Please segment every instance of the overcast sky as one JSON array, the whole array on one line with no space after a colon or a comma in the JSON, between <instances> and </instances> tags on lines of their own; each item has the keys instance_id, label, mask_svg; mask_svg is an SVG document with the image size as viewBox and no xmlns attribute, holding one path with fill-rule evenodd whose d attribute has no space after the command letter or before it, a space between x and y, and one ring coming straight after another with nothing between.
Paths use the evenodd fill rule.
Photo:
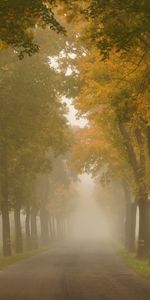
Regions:
<instances>
[{"instance_id":1,"label":"overcast sky","mask_svg":"<svg viewBox=\"0 0 150 300\"><path fill-rule=\"evenodd\" d=\"M72 126L78 126L82 128L86 125L87 125L87 120L83 118L77 118L77 111L74 107L72 99L69 99L65 97L62 98L62 99L65 104L66 102L67 108L68 106L68 111L67 118L69 122ZM57 56L52 56L54 57L49 56L48 59L49 59L48 61L50 68L51 68L55 69L58 73L62 71L61 70L59 64L59 58L62 57L66 57L66 55L64 51L61 51L59 57ZM68 76L72 74L72 70L70 66L69 65L66 72L66 76ZM75 59L77 54L71 53L69 54L68 54L70 58Z\"/></svg>"},{"instance_id":2,"label":"overcast sky","mask_svg":"<svg viewBox=\"0 0 150 300\"><path fill-rule=\"evenodd\" d=\"M87 125L87 120L83 118L78 118L77 115L77 110L75 109L71 99L65 98L64 97L63 102L65 102L68 108L68 111L67 118L69 122L72 126L78 126L82 128L86 125Z\"/></svg>"}]
</instances>

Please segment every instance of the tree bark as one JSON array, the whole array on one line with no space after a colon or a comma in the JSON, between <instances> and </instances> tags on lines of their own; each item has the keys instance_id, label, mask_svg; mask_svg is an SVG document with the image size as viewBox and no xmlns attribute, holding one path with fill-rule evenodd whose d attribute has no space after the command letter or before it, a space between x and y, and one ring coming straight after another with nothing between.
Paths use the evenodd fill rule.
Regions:
<instances>
[{"instance_id":1,"label":"tree bark","mask_svg":"<svg viewBox=\"0 0 150 300\"><path fill-rule=\"evenodd\" d=\"M3 244L3 255L6 256L10 256L11 254L11 246L10 229L9 210L9 205L8 186L8 171L7 152L7 145L5 142L2 149L0 149L0 165L2 174L1 179L1 190L2 200L1 204L2 220L2 226Z\"/></svg>"},{"instance_id":2,"label":"tree bark","mask_svg":"<svg viewBox=\"0 0 150 300\"><path fill-rule=\"evenodd\" d=\"M127 150L129 161L133 170L134 176L137 183L138 185L139 183L139 177L138 175L139 171L139 167L135 151L134 150L133 145L132 145L130 136L127 131L123 123L120 123L118 124L120 132L124 140L125 145Z\"/></svg>"},{"instance_id":3,"label":"tree bark","mask_svg":"<svg viewBox=\"0 0 150 300\"><path fill-rule=\"evenodd\" d=\"M142 134L141 129L137 128L135 131L136 138L139 146L140 160L139 171L138 173L140 181L139 188L139 236L138 251L138 255L139 257L143 257L147 255L149 251L149 228L150 224L149 209L148 195L147 191L146 178L145 179L146 173L146 167L145 148L145 142Z\"/></svg>"},{"instance_id":4,"label":"tree bark","mask_svg":"<svg viewBox=\"0 0 150 300\"><path fill-rule=\"evenodd\" d=\"M125 246L127 249L128 251L130 247L130 242L131 226L131 203L126 203L126 210L125 214L126 212L125 221Z\"/></svg>"},{"instance_id":5,"label":"tree bark","mask_svg":"<svg viewBox=\"0 0 150 300\"><path fill-rule=\"evenodd\" d=\"M41 240L43 245L48 245L49 241L49 219L48 212L44 209L46 208L41 208L40 212L40 216L41 230Z\"/></svg>"},{"instance_id":6,"label":"tree bark","mask_svg":"<svg viewBox=\"0 0 150 300\"><path fill-rule=\"evenodd\" d=\"M148 255L149 253L149 237L150 219L150 214L149 216L150 206L148 200L142 196L142 200L140 201L139 202L139 232L138 249L138 257L142 258Z\"/></svg>"},{"instance_id":7,"label":"tree bark","mask_svg":"<svg viewBox=\"0 0 150 300\"><path fill-rule=\"evenodd\" d=\"M130 189L127 182L124 181L123 184L124 191L125 197L125 209L126 207L125 214L125 245L128 250L132 252L133 251L135 250L135 234L136 222L136 218L137 202L132 202Z\"/></svg>"},{"instance_id":8,"label":"tree bark","mask_svg":"<svg viewBox=\"0 0 150 300\"><path fill-rule=\"evenodd\" d=\"M133 252L134 250L135 252L135 239L136 223L136 219L137 207L137 203L135 202L133 203L131 203L131 226L129 245L129 251Z\"/></svg>"},{"instance_id":9,"label":"tree bark","mask_svg":"<svg viewBox=\"0 0 150 300\"><path fill-rule=\"evenodd\" d=\"M3 243L3 255L6 256L11 256L11 246L10 231L10 227L9 212L8 207L5 207L7 206L2 204L2 209L1 207L2 215L2 227Z\"/></svg>"},{"instance_id":10,"label":"tree bark","mask_svg":"<svg viewBox=\"0 0 150 300\"><path fill-rule=\"evenodd\" d=\"M135 250L135 237L136 221L136 217L137 205L134 201L134 203L127 204L126 209L126 215L125 232L125 245L128 250L132 252Z\"/></svg>"},{"instance_id":11,"label":"tree bark","mask_svg":"<svg viewBox=\"0 0 150 300\"><path fill-rule=\"evenodd\" d=\"M22 234L21 223L20 212L20 208L17 204L14 209L14 214L15 226L16 242L15 240L16 252L18 253L22 253L23 251L23 247Z\"/></svg>"},{"instance_id":12,"label":"tree bark","mask_svg":"<svg viewBox=\"0 0 150 300\"><path fill-rule=\"evenodd\" d=\"M60 241L63 237L63 220L59 215L57 218L57 236Z\"/></svg>"},{"instance_id":13,"label":"tree bark","mask_svg":"<svg viewBox=\"0 0 150 300\"><path fill-rule=\"evenodd\" d=\"M51 221L53 234L54 240L57 240L57 234L56 221L54 216L51 216Z\"/></svg>"},{"instance_id":14,"label":"tree bark","mask_svg":"<svg viewBox=\"0 0 150 300\"><path fill-rule=\"evenodd\" d=\"M38 240L37 227L37 223L36 219L37 215L37 212L35 208L32 208L31 211L31 239L32 247L33 249L37 249L38 247Z\"/></svg>"},{"instance_id":15,"label":"tree bark","mask_svg":"<svg viewBox=\"0 0 150 300\"><path fill-rule=\"evenodd\" d=\"M147 126L147 142L149 157L150 155L150 126Z\"/></svg>"},{"instance_id":16,"label":"tree bark","mask_svg":"<svg viewBox=\"0 0 150 300\"><path fill-rule=\"evenodd\" d=\"M125 143L130 163L133 170L135 181L137 185L138 189L138 193L139 213L139 230L138 255L139 257L143 257L148 254L149 235L148 237L149 229L149 216L148 211L149 213L147 197L148 198L147 192L146 175L146 168L145 147L145 140L142 133L141 128L136 128L135 133L135 135L139 149L139 160L137 160L136 154L132 145L130 136L127 131L124 125L125 124L120 123L119 125L120 133L121 133Z\"/></svg>"},{"instance_id":17,"label":"tree bark","mask_svg":"<svg viewBox=\"0 0 150 300\"><path fill-rule=\"evenodd\" d=\"M31 245L32 247L31 242L31 238L30 223L30 208L28 205L26 208L26 214L25 225L26 237L26 241L27 249L30 250L31 250Z\"/></svg>"},{"instance_id":18,"label":"tree bark","mask_svg":"<svg viewBox=\"0 0 150 300\"><path fill-rule=\"evenodd\" d=\"M55 236L55 226L53 218L53 216L50 216L49 219L49 228L50 238L53 242L54 241L56 237Z\"/></svg>"}]
</instances>

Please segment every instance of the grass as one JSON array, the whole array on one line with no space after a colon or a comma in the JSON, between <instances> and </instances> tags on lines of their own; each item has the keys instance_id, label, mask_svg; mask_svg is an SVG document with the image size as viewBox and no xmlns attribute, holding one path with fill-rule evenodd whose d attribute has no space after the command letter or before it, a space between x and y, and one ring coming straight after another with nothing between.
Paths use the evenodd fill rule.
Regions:
<instances>
[{"instance_id":1,"label":"grass","mask_svg":"<svg viewBox=\"0 0 150 300\"><path fill-rule=\"evenodd\" d=\"M142 259L142 260L137 258L135 253L130 253L126 250L124 248L120 248L118 252L118 253L126 264L128 266L137 273L143 277L147 279L150 279L150 265L148 259Z\"/></svg>"},{"instance_id":2,"label":"grass","mask_svg":"<svg viewBox=\"0 0 150 300\"><path fill-rule=\"evenodd\" d=\"M8 266L16 263L23 260L37 255L40 254L45 251L49 249L45 247L41 248L38 248L40 249L30 251L24 252L20 254L13 254L12 256L8 257L6 257L0 256L0 269L2 269Z\"/></svg>"}]
</instances>

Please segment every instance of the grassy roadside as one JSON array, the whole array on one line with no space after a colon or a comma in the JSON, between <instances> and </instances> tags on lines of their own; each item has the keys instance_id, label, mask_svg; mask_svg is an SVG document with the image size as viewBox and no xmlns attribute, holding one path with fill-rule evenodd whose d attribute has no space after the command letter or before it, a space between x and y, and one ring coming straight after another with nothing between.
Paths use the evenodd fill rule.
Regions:
<instances>
[{"instance_id":1,"label":"grassy roadside","mask_svg":"<svg viewBox=\"0 0 150 300\"><path fill-rule=\"evenodd\" d=\"M129 267L137 273L143 277L150 280L150 265L148 259L145 259L141 260L136 257L135 253L130 253L122 247L120 247L118 251L119 256L121 257L128 267Z\"/></svg>"},{"instance_id":2,"label":"grassy roadside","mask_svg":"<svg viewBox=\"0 0 150 300\"><path fill-rule=\"evenodd\" d=\"M28 251L21 254L14 254L10 257L6 257L0 256L0 270L3 269L8 266L16 263L23 260L37 255L43 253L43 252L48 250L48 247L42 247L36 250Z\"/></svg>"}]
</instances>

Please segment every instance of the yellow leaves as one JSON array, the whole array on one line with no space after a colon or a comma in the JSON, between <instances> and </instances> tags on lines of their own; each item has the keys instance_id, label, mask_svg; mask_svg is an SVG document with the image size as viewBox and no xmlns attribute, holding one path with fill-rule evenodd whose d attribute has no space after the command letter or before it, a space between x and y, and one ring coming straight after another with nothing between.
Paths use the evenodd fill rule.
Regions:
<instances>
[{"instance_id":1,"label":"yellow leaves","mask_svg":"<svg viewBox=\"0 0 150 300\"><path fill-rule=\"evenodd\" d=\"M99 53L96 49L92 49L86 56L81 58L78 63L78 67L80 72L80 76L83 83L79 96L76 100L75 104L77 109L82 113L87 113L87 117L91 119L94 115L95 117L99 114L106 112L106 108L110 115L111 107L109 110L112 92L116 87L116 82L118 79L120 72L120 65L115 63L116 59L118 62L118 58L111 61L104 62L100 60Z\"/></svg>"},{"instance_id":2,"label":"yellow leaves","mask_svg":"<svg viewBox=\"0 0 150 300\"><path fill-rule=\"evenodd\" d=\"M150 125L150 95L147 91L145 94L145 97L144 98L140 97L142 98L139 97L137 104L138 104L137 115L139 117L143 116L142 117L142 119L148 124L146 125Z\"/></svg>"},{"instance_id":3,"label":"yellow leaves","mask_svg":"<svg viewBox=\"0 0 150 300\"><path fill-rule=\"evenodd\" d=\"M0 41L0 50L7 48L8 48L8 47L7 43L1 40Z\"/></svg>"},{"instance_id":4,"label":"yellow leaves","mask_svg":"<svg viewBox=\"0 0 150 300\"><path fill-rule=\"evenodd\" d=\"M80 72L80 76L83 83L78 97L75 102L75 106L79 111L81 115L84 114L89 119L102 126L104 122L108 122L114 119L122 120L126 122L129 122L134 125L142 120L149 124L150 116L150 110L148 86L149 82L149 74L148 69L149 63L147 54L143 55L140 50L137 49L129 55L128 60L122 59L121 60L120 55L113 52L111 54L111 59L105 61L101 61L98 49L91 48L85 57L80 58L78 62L78 67Z\"/></svg>"},{"instance_id":5,"label":"yellow leaves","mask_svg":"<svg viewBox=\"0 0 150 300\"><path fill-rule=\"evenodd\" d=\"M100 131L100 128L95 126L92 127L86 128L85 128L78 131L75 136L75 143L72 152L71 164L74 169L78 172L90 171L95 172L101 168L108 158L112 152L113 150L111 144L107 138L106 138L105 134L102 129Z\"/></svg>"}]
</instances>

